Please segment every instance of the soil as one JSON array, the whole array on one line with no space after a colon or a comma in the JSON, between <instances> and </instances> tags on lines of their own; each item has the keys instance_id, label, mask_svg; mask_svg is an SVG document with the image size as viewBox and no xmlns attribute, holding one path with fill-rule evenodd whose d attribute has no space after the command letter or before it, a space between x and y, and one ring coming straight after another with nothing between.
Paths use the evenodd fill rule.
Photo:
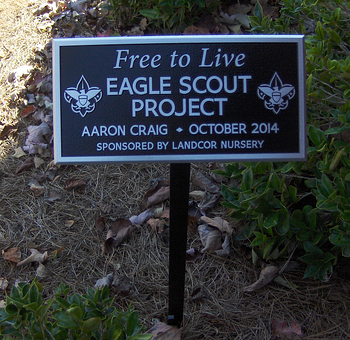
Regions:
<instances>
[{"instance_id":1,"label":"soil","mask_svg":"<svg viewBox=\"0 0 350 340\"><path fill-rule=\"evenodd\" d=\"M101 251L106 237L108 227L119 218L128 218L141 212L140 204L153 180L170 176L167 164L125 164L103 165L57 166L52 164L52 154L44 152L36 155L32 166L18 172L19 167L34 156L25 153L20 155L18 150L24 145L28 126L38 124L32 117L20 117L25 104L29 75L15 81L7 81L12 71L23 65L31 66L46 76L50 75L50 49L51 31L44 28L42 16L33 15L43 1L39 0L1 0L0 7L0 181L0 248L4 251L16 247L20 248L22 259L30 255L29 249L58 253L45 262L46 272L37 273L38 262L17 267L15 263L0 257L0 277L9 282L7 289L0 291L0 301L10 289L18 281L32 281L37 275L44 288L44 295L49 297L60 282L67 283L76 292L84 293L87 287L94 287L96 281L111 273L116 277L124 277L129 283L127 291L121 292L114 289L116 307L125 310L130 303L139 311L140 319L147 330L157 322L167 322L168 283L168 236L167 232L157 233L147 223L138 228L110 254L102 255ZM302 279L305 266L299 261L290 261L288 268L279 276L284 279L284 286L274 282L254 292L244 292L244 288L257 280L261 269L270 263L252 264L250 249L234 240L234 234L231 241L231 252L228 257L206 254L194 262L187 262L186 273L183 339L277 339L272 330L273 319L283 320L288 324L295 322L301 326L305 339L350 339L349 291L350 282L337 273L326 283ZM187 248L203 249L196 230L189 230ZM87 183L82 190L69 191L65 189L67 181L73 179L83 180ZM205 164L192 164L192 173L201 172L210 178L209 166ZM218 204L209 214L227 219L227 212ZM103 231L95 226L97 217L105 217L108 223ZM38 196L31 186L35 179L45 191ZM287 333L278 339L300 339L298 335ZM286 263L286 259L272 264L280 268ZM59 195L57 199L50 199L53 192Z\"/></svg>"}]
</instances>

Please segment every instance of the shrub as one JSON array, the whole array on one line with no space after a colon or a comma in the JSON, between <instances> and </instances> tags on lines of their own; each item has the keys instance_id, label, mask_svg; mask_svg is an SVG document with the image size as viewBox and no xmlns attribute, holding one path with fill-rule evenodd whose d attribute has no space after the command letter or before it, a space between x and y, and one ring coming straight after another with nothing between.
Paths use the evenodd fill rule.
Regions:
<instances>
[{"instance_id":1,"label":"shrub","mask_svg":"<svg viewBox=\"0 0 350 340\"><path fill-rule=\"evenodd\" d=\"M265 259L272 259L289 254L297 249L301 259L308 265L303 278L311 277L326 281L330 276L339 256L350 257L350 163L349 158L350 98L350 5L346 2L338 0L326 1L316 1L286 0L281 2L280 18L273 20L268 17L264 17L262 8L258 1L251 19L252 31L272 34L285 33L305 33L306 55L307 87L308 158L306 162L272 163L252 163L228 164L225 171L216 171L241 183L240 188L230 188L223 185L222 192L226 200L223 204L232 210L231 217L245 221L246 226L237 237L238 240L250 240L254 255L259 254Z\"/></svg>"},{"instance_id":2,"label":"shrub","mask_svg":"<svg viewBox=\"0 0 350 340\"><path fill-rule=\"evenodd\" d=\"M109 290L107 286L97 290L88 287L86 295L75 294L68 295L69 287L62 283L56 290L53 298L44 300L42 294L42 286L36 279L31 283L19 283L18 286L13 286L10 295L6 297L6 308L0 308L0 333L3 339L106 339L130 339L151 339L151 334L141 334L142 328L139 321L137 312L130 306L127 312L119 311L113 306L113 298L109 297Z\"/></svg>"},{"instance_id":3,"label":"shrub","mask_svg":"<svg viewBox=\"0 0 350 340\"><path fill-rule=\"evenodd\" d=\"M204 13L212 13L218 5L218 1L216 0L207 1L201 0L153 0L149 1L125 0L108 0L109 5L108 8L111 12L118 25L125 27L130 25L135 22L140 21L141 17L146 17L149 21L151 27L156 31L170 33L180 33L185 27L190 25L197 20Z\"/></svg>"}]
</instances>

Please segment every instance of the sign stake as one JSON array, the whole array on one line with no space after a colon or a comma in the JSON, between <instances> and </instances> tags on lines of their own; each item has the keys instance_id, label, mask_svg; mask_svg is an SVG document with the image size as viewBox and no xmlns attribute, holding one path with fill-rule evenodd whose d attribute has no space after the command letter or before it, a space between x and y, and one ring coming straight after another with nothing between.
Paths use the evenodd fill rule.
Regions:
<instances>
[{"instance_id":1,"label":"sign stake","mask_svg":"<svg viewBox=\"0 0 350 340\"><path fill-rule=\"evenodd\" d=\"M189 187L190 175L190 163L174 163L170 165L170 233L169 256L169 295L168 318L168 324L179 326L183 318L184 294L187 236L188 214Z\"/></svg>"}]
</instances>

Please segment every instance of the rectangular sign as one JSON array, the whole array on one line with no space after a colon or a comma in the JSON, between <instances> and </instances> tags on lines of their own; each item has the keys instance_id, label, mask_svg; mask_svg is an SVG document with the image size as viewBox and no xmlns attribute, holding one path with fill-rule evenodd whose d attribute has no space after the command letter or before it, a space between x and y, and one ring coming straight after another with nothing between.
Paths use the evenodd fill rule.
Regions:
<instances>
[{"instance_id":1,"label":"rectangular sign","mask_svg":"<svg viewBox=\"0 0 350 340\"><path fill-rule=\"evenodd\" d=\"M162 162L304 160L306 155L304 36L229 35L225 36L167 36L53 39L54 133L54 146L55 160L58 164L120 162Z\"/></svg>"}]
</instances>

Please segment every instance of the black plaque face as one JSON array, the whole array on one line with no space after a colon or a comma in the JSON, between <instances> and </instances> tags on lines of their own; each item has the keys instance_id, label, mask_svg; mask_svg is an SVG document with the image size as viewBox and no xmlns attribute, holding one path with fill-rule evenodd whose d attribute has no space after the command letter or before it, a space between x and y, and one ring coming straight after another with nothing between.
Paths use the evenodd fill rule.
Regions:
<instances>
[{"instance_id":1,"label":"black plaque face","mask_svg":"<svg viewBox=\"0 0 350 340\"><path fill-rule=\"evenodd\" d=\"M303 36L170 36L160 37L136 37L55 39L53 43L54 53L53 69L54 85L54 141L55 159L58 164L118 162L179 162L212 161L304 160L306 156L304 50Z\"/></svg>"}]
</instances>

